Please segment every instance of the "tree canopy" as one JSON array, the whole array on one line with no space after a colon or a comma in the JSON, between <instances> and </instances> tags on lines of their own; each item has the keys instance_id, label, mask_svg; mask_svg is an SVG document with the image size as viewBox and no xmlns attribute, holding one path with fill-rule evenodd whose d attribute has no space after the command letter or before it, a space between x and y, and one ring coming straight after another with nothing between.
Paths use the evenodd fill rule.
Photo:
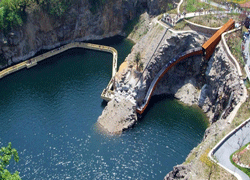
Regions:
<instances>
[{"instance_id":1,"label":"tree canopy","mask_svg":"<svg viewBox=\"0 0 250 180\"><path fill-rule=\"evenodd\" d=\"M10 30L11 27L20 26L23 24L25 17L25 10L28 5L30 0L1 0L0 3L0 29L3 30Z\"/></svg>"},{"instance_id":2,"label":"tree canopy","mask_svg":"<svg viewBox=\"0 0 250 180\"><path fill-rule=\"evenodd\" d=\"M16 172L12 174L6 169L5 169L7 165L9 165L11 159L14 157L14 159L17 163L19 160L19 158L17 150L13 148L12 147L11 143L9 143L7 147L2 147L0 150L0 180L21 180L20 175L19 177L19 173L17 170Z\"/></svg>"},{"instance_id":3,"label":"tree canopy","mask_svg":"<svg viewBox=\"0 0 250 180\"><path fill-rule=\"evenodd\" d=\"M62 17L68 9L74 0L0 0L0 31L8 32L12 29L10 28L22 26L25 21L26 17L26 8L30 6L32 3L36 3L42 10L55 17Z\"/></svg>"}]
</instances>

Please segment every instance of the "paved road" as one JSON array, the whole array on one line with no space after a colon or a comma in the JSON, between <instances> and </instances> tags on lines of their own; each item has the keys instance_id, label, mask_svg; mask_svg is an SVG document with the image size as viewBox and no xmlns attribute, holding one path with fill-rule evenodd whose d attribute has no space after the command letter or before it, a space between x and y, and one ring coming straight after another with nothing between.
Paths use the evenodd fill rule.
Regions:
<instances>
[{"instance_id":1,"label":"paved road","mask_svg":"<svg viewBox=\"0 0 250 180\"><path fill-rule=\"evenodd\" d=\"M220 164L241 176L242 180L250 180L250 178L243 172L234 166L230 161L230 155L240 148L242 146L250 142L250 122L248 122L245 126L240 129L230 137L229 138L228 140L224 142L214 154L214 155Z\"/></svg>"},{"instance_id":2,"label":"paved road","mask_svg":"<svg viewBox=\"0 0 250 180\"><path fill-rule=\"evenodd\" d=\"M245 63L246 63L245 67L244 67L248 78L250 81L250 70L249 72L250 63L249 48L250 39L249 36L247 38L246 36L244 37L245 39L244 43L243 41L244 45L243 43L244 47L243 54Z\"/></svg>"},{"instance_id":3,"label":"paved road","mask_svg":"<svg viewBox=\"0 0 250 180\"><path fill-rule=\"evenodd\" d=\"M244 51L243 50L244 59L246 60L246 64L249 68L250 67L250 63L249 52L249 46L250 40L249 36L247 37L245 36Z\"/></svg>"}]
</instances>

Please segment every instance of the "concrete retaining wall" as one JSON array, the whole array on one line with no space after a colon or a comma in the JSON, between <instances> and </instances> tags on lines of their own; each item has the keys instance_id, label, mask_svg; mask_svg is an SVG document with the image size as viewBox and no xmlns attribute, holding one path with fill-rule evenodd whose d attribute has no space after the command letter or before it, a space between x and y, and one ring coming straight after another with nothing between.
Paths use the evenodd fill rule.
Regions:
<instances>
[{"instance_id":1,"label":"concrete retaining wall","mask_svg":"<svg viewBox=\"0 0 250 180\"><path fill-rule=\"evenodd\" d=\"M241 29L241 27L239 27L239 28L231 30L222 34L222 39L221 37L222 43L222 45L228 57L237 70L240 77L242 77L242 74L241 69L237 61L232 54L227 44L225 39L225 35L227 35L227 34L235 32Z\"/></svg>"},{"instance_id":2,"label":"concrete retaining wall","mask_svg":"<svg viewBox=\"0 0 250 180\"><path fill-rule=\"evenodd\" d=\"M214 28L210 27L197 24L187 20L184 21L187 22L189 27L193 30L199 32L203 32L201 33L213 35L216 31L220 29L220 27Z\"/></svg>"},{"instance_id":3,"label":"concrete retaining wall","mask_svg":"<svg viewBox=\"0 0 250 180\"><path fill-rule=\"evenodd\" d=\"M37 63L46 59L50 57L54 56L63 52L69 49L76 48L78 47L88 49L102 51L112 53L113 55L112 77L114 76L117 71L117 56L118 54L115 48L107 46L94 44L89 43L77 42L73 42L56 49L55 49L43 54L30 59L5 69L1 71L0 72L0 79L10 74L18 71L24 68L29 68L34 66L38 64Z\"/></svg>"}]
</instances>

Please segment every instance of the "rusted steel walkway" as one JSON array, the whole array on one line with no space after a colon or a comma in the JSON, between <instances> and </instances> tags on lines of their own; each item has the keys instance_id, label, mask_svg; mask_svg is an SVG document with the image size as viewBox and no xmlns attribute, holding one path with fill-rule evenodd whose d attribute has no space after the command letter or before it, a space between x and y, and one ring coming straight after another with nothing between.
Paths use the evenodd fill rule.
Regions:
<instances>
[{"instance_id":1,"label":"rusted steel walkway","mask_svg":"<svg viewBox=\"0 0 250 180\"><path fill-rule=\"evenodd\" d=\"M171 61L166 64L158 73L155 77L151 84L143 101L143 103L141 106L137 106L137 113L142 114L145 110L149 103L150 98L151 99L153 92L155 89L158 83L165 74L174 66L180 62L192 56L198 55L202 55L203 53L202 49L200 46L199 48L195 48L191 50L185 51L185 52L178 55Z\"/></svg>"},{"instance_id":2,"label":"rusted steel walkway","mask_svg":"<svg viewBox=\"0 0 250 180\"><path fill-rule=\"evenodd\" d=\"M145 97L141 105L137 105L137 113L142 114L145 110L148 105L152 95L158 83L165 74L174 66L178 63L192 56L198 55L202 55L206 57L207 61L210 58L214 51L221 38L222 33L223 33L233 28L235 23L234 20L230 19L227 23L220 28L208 41L204 43L201 47L186 51L178 55L171 61L162 68L155 77L153 81L152 81Z\"/></svg>"}]
</instances>

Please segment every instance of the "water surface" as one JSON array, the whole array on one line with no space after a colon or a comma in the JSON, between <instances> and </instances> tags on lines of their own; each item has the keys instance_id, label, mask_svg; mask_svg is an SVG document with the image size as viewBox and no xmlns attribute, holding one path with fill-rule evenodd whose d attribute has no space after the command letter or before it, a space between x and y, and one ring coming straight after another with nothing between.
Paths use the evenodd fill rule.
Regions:
<instances>
[{"instance_id":1,"label":"water surface","mask_svg":"<svg viewBox=\"0 0 250 180\"><path fill-rule=\"evenodd\" d=\"M111 78L112 64L112 54L81 49L73 49L42 62L38 66L15 73L0 80L1 91L0 96L0 146L7 146L7 142L12 142L13 147L19 151L20 161L16 164L12 163L9 168L13 171L18 170L22 179L127 179L163 179L167 172L171 171L173 166L183 162L190 150L200 142L206 127L204 115L197 109L187 107L170 98L162 96L153 97L147 112L134 128L124 133L120 136L108 136L102 133L96 128L95 124L105 105L100 97L101 92L106 86ZM131 50L132 43L126 40L111 43L118 51L120 64Z\"/></svg>"}]
</instances>

